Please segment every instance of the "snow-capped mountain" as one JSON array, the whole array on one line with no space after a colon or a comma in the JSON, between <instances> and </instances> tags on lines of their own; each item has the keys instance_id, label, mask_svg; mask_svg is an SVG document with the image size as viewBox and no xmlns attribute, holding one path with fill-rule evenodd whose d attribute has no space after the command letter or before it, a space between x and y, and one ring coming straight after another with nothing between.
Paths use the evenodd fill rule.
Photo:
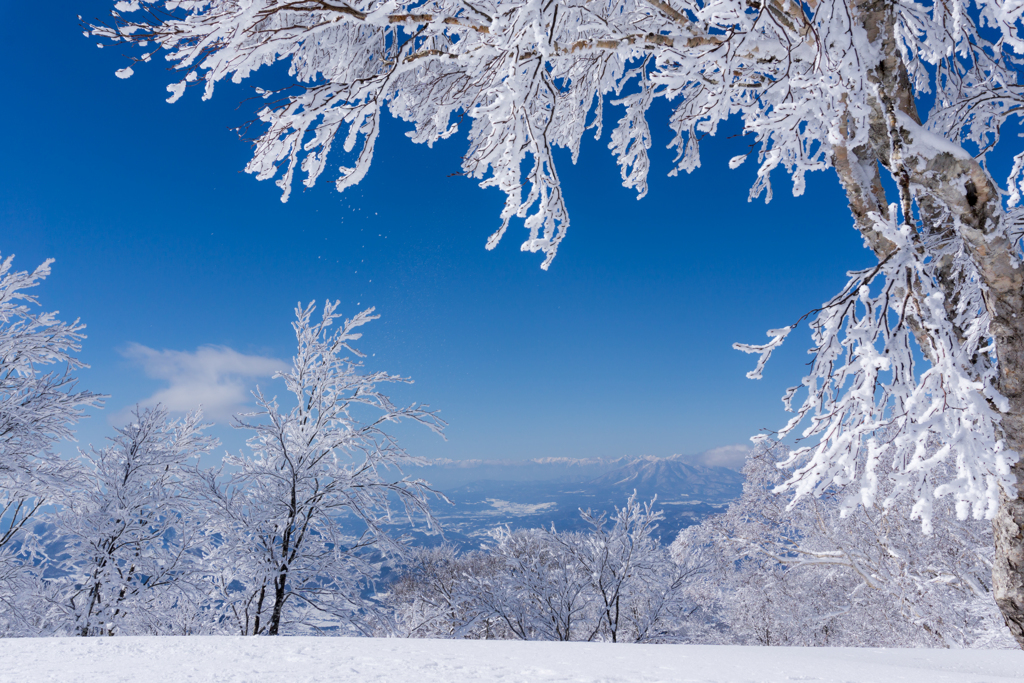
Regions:
<instances>
[{"instance_id":1,"label":"snow-capped mountain","mask_svg":"<svg viewBox=\"0 0 1024 683\"><path fill-rule=\"evenodd\" d=\"M667 458L644 457L636 459L593 480L591 484L598 488L608 488L624 490L636 489L643 498L655 495L666 502L683 496L718 502L735 498L741 493L743 476L737 472L721 467L710 467L688 464L678 456Z\"/></svg>"}]
</instances>

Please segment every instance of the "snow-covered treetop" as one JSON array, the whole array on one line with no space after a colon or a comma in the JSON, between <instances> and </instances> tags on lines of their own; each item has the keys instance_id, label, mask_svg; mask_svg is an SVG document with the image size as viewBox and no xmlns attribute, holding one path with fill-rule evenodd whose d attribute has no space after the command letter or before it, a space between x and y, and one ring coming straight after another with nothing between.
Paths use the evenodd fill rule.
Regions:
<instances>
[{"instance_id":1,"label":"snow-covered treetop","mask_svg":"<svg viewBox=\"0 0 1024 683\"><path fill-rule=\"evenodd\" d=\"M66 323L59 320L56 312L36 311L37 298L25 291L39 285L51 272L52 259L46 261L31 272L13 270L13 255L0 261L0 476L5 477L3 489L28 491L34 487L43 471L63 470L65 466L58 458L51 458L49 452L53 444L62 439L73 440L73 427L87 407L102 405L103 396L87 391L75 391L76 380L72 373L86 366L75 357L84 338L85 325L77 321ZM53 371L43 375L44 366L54 366Z\"/></svg>"}]
</instances>

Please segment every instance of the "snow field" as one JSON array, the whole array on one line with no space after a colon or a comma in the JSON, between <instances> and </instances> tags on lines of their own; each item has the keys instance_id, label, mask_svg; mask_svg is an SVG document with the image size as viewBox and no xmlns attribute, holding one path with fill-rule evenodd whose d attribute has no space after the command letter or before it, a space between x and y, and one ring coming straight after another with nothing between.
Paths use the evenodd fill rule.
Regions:
<instances>
[{"instance_id":1,"label":"snow field","mask_svg":"<svg viewBox=\"0 0 1024 683\"><path fill-rule=\"evenodd\" d=\"M3 639L0 651L0 683L119 683L123 682L246 683L285 681L292 683L356 682L363 683L451 683L490 682L513 683L790 683L794 681L825 683L987 683L1024 681L1024 652L1009 650L960 650L748 647L697 645L630 645L599 643L290 637L262 638L192 636L188 637L154 637Z\"/></svg>"}]
</instances>

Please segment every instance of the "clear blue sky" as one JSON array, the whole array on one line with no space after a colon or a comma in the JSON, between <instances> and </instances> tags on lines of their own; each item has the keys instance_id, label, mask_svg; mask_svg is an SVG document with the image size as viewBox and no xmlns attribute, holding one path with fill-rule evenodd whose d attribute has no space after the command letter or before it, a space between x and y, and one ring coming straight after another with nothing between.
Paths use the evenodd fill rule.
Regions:
<instances>
[{"instance_id":1,"label":"clear blue sky","mask_svg":"<svg viewBox=\"0 0 1024 683\"><path fill-rule=\"evenodd\" d=\"M774 202L746 202L756 165L729 171L727 159L748 149L743 140L721 137L703 142L703 167L690 176L671 178L666 117L655 120L650 195L641 201L622 186L605 140L586 143L578 166L558 157L573 224L549 272L540 270L541 256L519 252L526 231L517 225L494 252L483 245L497 225L503 196L456 176L466 139L459 135L430 149L407 141L403 123L387 118L372 170L362 184L340 196L327 172L315 189L296 188L288 205L280 203L278 187L242 172L251 148L230 129L249 119L246 98L259 76L239 86L223 83L208 103L193 89L175 105L164 103L169 77L161 60L135 67L135 77L120 81L113 72L127 64L117 47L95 48L96 40L83 37L75 15L102 17L113 2L82 0L49 6L42 31L38 6L5 2L0 9L0 62L5 63L0 208L0 255L16 254L16 267L29 270L48 256L56 259L53 276L37 292L46 308L88 324L82 385L111 395L106 409L82 426L83 441L98 442L127 407L158 394L180 396L192 385L174 373L205 366L194 355L204 344L228 388L256 383L282 393L271 381L230 374L248 356L290 359L292 309L296 302L339 298L346 313L374 305L383 318L367 328L361 346L371 367L414 377L415 385L393 392L399 400L430 403L450 424L447 443L420 431L400 430L409 451L430 457L571 457L692 452L745 441L762 427L777 428L787 419L778 397L802 376L809 339L806 330L793 334L758 383L744 378L755 358L730 349L734 341L761 343L767 329L789 324L842 287L845 270L870 264L833 174L811 176L805 197L792 198L789 180L777 171Z\"/></svg>"}]
</instances>

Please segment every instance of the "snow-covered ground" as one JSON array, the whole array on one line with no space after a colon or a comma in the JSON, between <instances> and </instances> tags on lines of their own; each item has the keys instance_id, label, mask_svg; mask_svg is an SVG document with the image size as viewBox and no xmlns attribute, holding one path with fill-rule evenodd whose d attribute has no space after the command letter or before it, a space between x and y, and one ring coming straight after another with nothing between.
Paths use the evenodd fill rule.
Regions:
<instances>
[{"instance_id":1,"label":"snow-covered ground","mask_svg":"<svg viewBox=\"0 0 1024 683\"><path fill-rule=\"evenodd\" d=\"M321 638L162 637L0 639L0 682L115 683L121 681L192 683L301 683L347 681L363 683L562 682L570 683L625 682L791 683L798 680L825 683L975 683L1024 681L1024 651L807 648L771 648L681 645L623 645L580 643Z\"/></svg>"}]
</instances>

